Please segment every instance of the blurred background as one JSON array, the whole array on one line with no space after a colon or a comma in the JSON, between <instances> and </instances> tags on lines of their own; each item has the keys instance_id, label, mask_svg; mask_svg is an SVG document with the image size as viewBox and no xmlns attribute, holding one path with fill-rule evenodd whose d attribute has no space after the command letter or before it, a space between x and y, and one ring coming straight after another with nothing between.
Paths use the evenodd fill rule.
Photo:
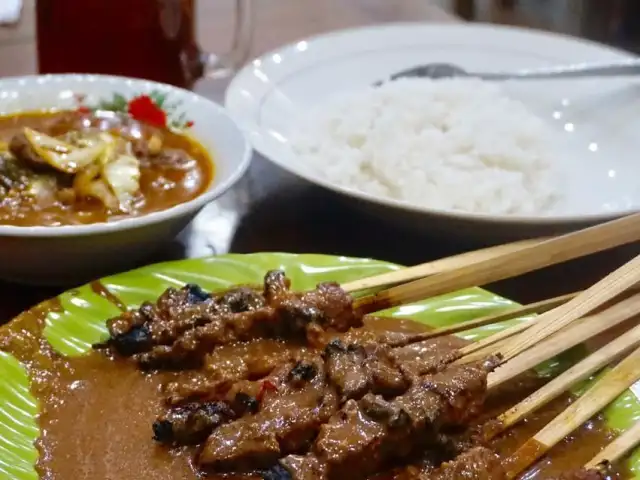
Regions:
<instances>
[{"instance_id":1,"label":"blurred background","mask_svg":"<svg viewBox=\"0 0 640 480\"><path fill-rule=\"evenodd\" d=\"M386 18L391 21L447 20L454 15L472 21L524 26L582 36L634 51L640 51L640 2L636 0L360 0L353 3L347 0L256 0L256 37L261 41L254 46L256 55L282 43L315 33L362 24L377 23ZM33 73L35 69L35 0L24 0L21 18L17 25L0 29L0 57L3 75L17 75ZM197 15L198 28L204 49L219 49L230 37L233 7L231 0L198 0ZM12 3L17 0L0 0L0 5ZM286 25L285 31L279 26ZM129 2L133 6L136 0Z\"/></svg>"}]
</instances>

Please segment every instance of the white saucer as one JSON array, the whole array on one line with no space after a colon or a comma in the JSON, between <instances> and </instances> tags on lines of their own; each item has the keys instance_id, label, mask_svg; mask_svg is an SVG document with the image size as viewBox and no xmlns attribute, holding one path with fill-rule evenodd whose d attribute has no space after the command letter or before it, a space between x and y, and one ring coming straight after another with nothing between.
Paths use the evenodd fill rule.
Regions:
<instances>
[{"instance_id":1,"label":"white saucer","mask_svg":"<svg viewBox=\"0 0 640 480\"><path fill-rule=\"evenodd\" d=\"M245 67L230 84L226 96L226 107L260 153L281 167L310 181L345 195L359 199L362 204L392 220L447 230L463 228L474 236L515 237L547 233L605 220L637 209L640 204L640 160L636 158L640 152L640 79L622 78L511 82L505 84L508 93L521 100L565 137L568 152L566 166L566 210L555 216L497 216L430 209L372 195L330 184L296 162L287 142L297 120L307 110L337 92L363 87L405 68L433 62L449 62L473 71L515 70L573 63L619 61L634 57L630 54L601 45L570 37L522 29L484 25L389 24L388 25L341 31L303 40L262 56Z\"/></svg>"}]
</instances>

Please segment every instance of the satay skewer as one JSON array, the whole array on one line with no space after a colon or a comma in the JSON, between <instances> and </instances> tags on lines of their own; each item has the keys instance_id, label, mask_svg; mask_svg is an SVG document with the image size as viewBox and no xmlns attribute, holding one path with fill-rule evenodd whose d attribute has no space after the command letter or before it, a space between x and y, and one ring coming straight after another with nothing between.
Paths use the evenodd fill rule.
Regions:
<instances>
[{"instance_id":1,"label":"satay skewer","mask_svg":"<svg viewBox=\"0 0 640 480\"><path fill-rule=\"evenodd\" d=\"M504 336L499 332L486 338L482 342L473 342L470 346L478 344L482 346L493 345L499 340L512 336L530 327L536 317L523 318L531 315L543 313L564 303L576 296L580 292L576 292L509 309L505 311L485 316L448 326L437 328L433 330L408 336L405 334L399 335L397 340L393 335L380 335L379 342L394 346L400 346L439 337L468 331L483 326L496 324L514 319L521 318L518 328L511 330Z\"/></svg>"},{"instance_id":2,"label":"satay skewer","mask_svg":"<svg viewBox=\"0 0 640 480\"><path fill-rule=\"evenodd\" d=\"M480 261L501 256L507 253L520 251L529 246L541 242L547 238L531 239L481 249L468 252L397 270L343 284L342 288L349 293L381 287L405 283L436 274L474 264Z\"/></svg>"},{"instance_id":3,"label":"satay skewer","mask_svg":"<svg viewBox=\"0 0 640 480\"><path fill-rule=\"evenodd\" d=\"M615 463L628 454L631 450L640 445L640 421L638 421L630 428L623 433L602 450L591 460L585 465L585 469L595 469L600 467L601 465Z\"/></svg>"},{"instance_id":4,"label":"satay skewer","mask_svg":"<svg viewBox=\"0 0 640 480\"><path fill-rule=\"evenodd\" d=\"M596 351L537 390L528 397L496 418L496 422L491 422L485 432L485 439L489 440L513 426L569 389L576 384L610 364L633 348L637 347L640 343L640 324ZM491 374L488 382L491 386Z\"/></svg>"},{"instance_id":5,"label":"satay skewer","mask_svg":"<svg viewBox=\"0 0 640 480\"><path fill-rule=\"evenodd\" d=\"M577 320L557 334L543 340L533 348L522 353L492 373L488 380L488 389L494 388L560 353L628 320L640 312L640 294L636 294L601 312ZM513 335L533 326L540 317L529 322L518 325L516 329L509 329L487 338L491 339L495 337L499 341L484 345L481 349L473 351L457 360L458 363L467 363L480 360L489 355L495 355L508 349Z\"/></svg>"},{"instance_id":6,"label":"satay skewer","mask_svg":"<svg viewBox=\"0 0 640 480\"><path fill-rule=\"evenodd\" d=\"M370 295L356 299L355 306L364 313L369 313L468 287L482 285L518 275L640 240L640 214L634 214L623 218L526 246L519 250L510 252L439 273Z\"/></svg>"},{"instance_id":7,"label":"satay skewer","mask_svg":"<svg viewBox=\"0 0 640 480\"><path fill-rule=\"evenodd\" d=\"M635 350L604 376L593 386L571 405L557 416L545 427L518 449L506 462L507 479L514 479L565 437L605 407L634 383L640 379L640 371L637 367L640 360L640 348Z\"/></svg>"},{"instance_id":8,"label":"satay skewer","mask_svg":"<svg viewBox=\"0 0 640 480\"><path fill-rule=\"evenodd\" d=\"M563 352L570 348L579 344L640 314L640 294L636 294L603 311L581 319L552 336L545 339L540 343L509 361L489 376L488 381L488 389L494 388L508 381L518 375Z\"/></svg>"},{"instance_id":9,"label":"satay skewer","mask_svg":"<svg viewBox=\"0 0 640 480\"><path fill-rule=\"evenodd\" d=\"M534 318L527 322L522 322L505 329L490 336L461 348L459 352L461 357L458 363L467 363L484 357L489 354L503 350L507 347L513 338L522 332L531 328L540 318Z\"/></svg>"},{"instance_id":10,"label":"satay skewer","mask_svg":"<svg viewBox=\"0 0 640 480\"><path fill-rule=\"evenodd\" d=\"M534 314L541 314L565 303L577 296L581 292L575 292L543 300L490 315L449 326L436 329L425 334L425 339L430 338L458 333L487 325L495 324ZM492 336L487 338L492 338L496 335Z\"/></svg>"},{"instance_id":11,"label":"satay skewer","mask_svg":"<svg viewBox=\"0 0 640 480\"><path fill-rule=\"evenodd\" d=\"M507 347L499 351L505 363L555 333L622 294L636 285L640 280L640 254L565 304L540 315L532 326L527 331L516 336ZM461 353L466 354L466 348Z\"/></svg>"}]
</instances>

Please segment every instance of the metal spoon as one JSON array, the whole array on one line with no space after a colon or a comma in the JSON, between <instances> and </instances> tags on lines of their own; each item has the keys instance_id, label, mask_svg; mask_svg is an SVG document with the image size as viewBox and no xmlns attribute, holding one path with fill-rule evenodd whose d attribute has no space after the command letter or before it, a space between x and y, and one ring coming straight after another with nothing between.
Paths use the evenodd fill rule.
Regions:
<instances>
[{"instance_id":1,"label":"metal spoon","mask_svg":"<svg viewBox=\"0 0 640 480\"><path fill-rule=\"evenodd\" d=\"M640 74L640 59L633 59L614 63L584 63L536 69L529 69L510 72L470 72L453 64L443 63L432 63L403 70L390 76L391 81L401 78L431 78L474 77L486 80L500 81L506 80L563 79L571 78L634 75ZM379 86L385 81L377 81L373 86Z\"/></svg>"}]
</instances>

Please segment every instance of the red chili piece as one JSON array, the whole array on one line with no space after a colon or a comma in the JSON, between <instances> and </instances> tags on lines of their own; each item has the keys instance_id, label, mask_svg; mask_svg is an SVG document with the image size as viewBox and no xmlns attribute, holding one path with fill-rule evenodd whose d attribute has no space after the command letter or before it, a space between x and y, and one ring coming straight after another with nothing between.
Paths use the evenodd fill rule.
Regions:
<instances>
[{"instance_id":1,"label":"red chili piece","mask_svg":"<svg viewBox=\"0 0 640 480\"><path fill-rule=\"evenodd\" d=\"M261 402L263 397L266 392L277 391L277 388L275 384L268 380L266 380L262 382L260 389L256 397L256 399L260 402Z\"/></svg>"},{"instance_id":2,"label":"red chili piece","mask_svg":"<svg viewBox=\"0 0 640 480\"><path fill-rule=\"evenodd\" d=\"M161 108L156 105L152 98L147 95L142 95L132 99L128 105L128 113L132 118L160 127L166 127L167 121L167 115Z\"/></svg>"}]
</instances>

